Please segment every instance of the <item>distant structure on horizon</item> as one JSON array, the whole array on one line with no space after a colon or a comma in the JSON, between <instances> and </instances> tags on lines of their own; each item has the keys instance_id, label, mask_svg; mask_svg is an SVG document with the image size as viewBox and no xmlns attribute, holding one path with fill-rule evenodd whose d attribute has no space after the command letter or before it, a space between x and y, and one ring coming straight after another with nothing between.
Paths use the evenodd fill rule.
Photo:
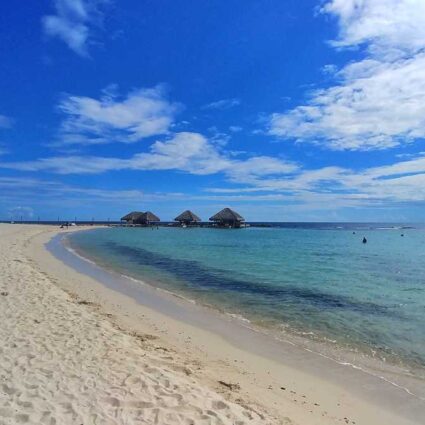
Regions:
<instances>
[{"instance_id":1,"label":"distant structure on horizon","mask_svg":"<svg viewBox=\"0 0 425 425\"><path fill-rule=\"evenodd\" d=\"M137 225L147 225L154 224L160 222L160 218L150 211L144 212L133 211L126 215L121 218L121 221L126 221L128 225L129 224Z\"/></svg>"},{"instance_id":2,"label":"distant structure on horizon","mask_svg":"<svg viewBox=\"0 0 425 425\"><path fill-rule=\"evenodd\" d=\"M232 227L237 228L242 227L245 220L241 215L234 211L229 208L225 208L208 219L211 221L214 221L218 226L223 227Z\"/></svg>"},{"instance_id":3,"label":"distant structure on horizon","mask_svg":"<svg viewBox=\"0 0 425 425\"><path fill-rule=\"evenodd\" d=\"M140 216L136 218L135 223L136 224L140 224L147 225L160 222L160 218L153 213L149 211L145 212Z\"/></svg>"},{"instance_id":4,"label":"distant structure on horizon","mask_svg":"<svg viewBox=\"0 0 425 425\"><path fill-rule=\"evenodd\" d=\"M190 225L194 225L201 222L202 221L200 217L199 217L191 211L190 210L186 210L173 220L178 222L182 225L186 225L186 226Z\"/></svg>"},{"instance_id":5,"label":"distant structure on horizon","mask_svg":"<svg viewBox=\"0 0 425 425\"><path fill-rule=\"evenodd\" d=\"M215 224L210 224L202 223L202 219L190 210L186 210L173 220L183 227L201 225L199 226L230 228L234 228L249 227L249 224L245 224L245 219L237 212L229 208L225 208L208 219ZM136 211L132 211L121 218L121 221L125 222L129 225L139 225L143 226L156 225L160 223L160 218L150 211L144 212ZM173 223L167 223L168 226L173 226ZM178 224L174 224L175 227Z\"/></svg>"},{"instance_id":6,"label":"distant structure on horizon","mask_svg":"<svg viewBox=\"0 0 425 425\"><path fill-rule=\"evenodd\" d=\"M123 221L127 222L127 224L135 224L135 220L136 220L145 213L137 211L133 211L122 217L120 220Z\"/></svg>"}]
</instances>

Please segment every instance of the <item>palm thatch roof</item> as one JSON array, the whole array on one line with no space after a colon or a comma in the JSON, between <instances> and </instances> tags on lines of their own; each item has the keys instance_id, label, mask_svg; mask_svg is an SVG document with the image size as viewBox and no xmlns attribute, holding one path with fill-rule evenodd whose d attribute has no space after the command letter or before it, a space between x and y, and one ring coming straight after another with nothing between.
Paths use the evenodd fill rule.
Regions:
<instances>
[{"instance_id":1,"label":"palm thatch roof","mask_svg":"<svg viewBox=\"0 0 425 425\"><path fill-rule=\"evenodd\" d=\"M185 211L174 219L174 221L185 222L200 222L202 221L200 217L199 217L191 211L189 210L187 210Z\"/></svg>"},{"instance_id":2,"label":"palm thatch roof","mask_svg":"<svg viewBox=\"0 0 425 425\"><path fill-rule=\"evenodd\" d=\"M134 220L143 214L143 212L136 211L132 211L134 212L131 212L121 218L121 221L132 221Z\"/></svg>"},{"instance_id":3,"label":"palm thatch roof","mask_svg":"<svg viewBox=\"0 0 425 425\"><path fill-rule=\"evenodd\" d=\"M146 211L148 212L143 213L138 217L134 220L137 223L142 223L144 224L152 222L159 222L160 220L160 218L151 212L150 211Z\"/></svg>"},{"instance_id":4,"label":"palm thatch roof","mask_svg":"<svg viewBox=\"0 0 425 425\"><path fill-rule=\"evenodd\" d=\"M241 215L234 211L229 208L225 208L219 212L211 217L210 218L209 220L213 221L224 222L238 222L245 221L245 220Z\"/></svg>"}]
</instances>

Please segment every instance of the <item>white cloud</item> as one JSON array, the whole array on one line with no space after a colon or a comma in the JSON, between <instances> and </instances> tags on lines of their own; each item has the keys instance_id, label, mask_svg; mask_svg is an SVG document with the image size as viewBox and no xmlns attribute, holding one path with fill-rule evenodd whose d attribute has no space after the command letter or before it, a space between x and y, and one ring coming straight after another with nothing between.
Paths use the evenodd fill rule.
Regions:
<instances>
[{"instance_id":1,"label":"white cloud","mask_svg":"<svg viewBox=\"0 0 425 425\"><path fill-rule=\"evenodd\" d=\"M124 165L128 161L112 158L84 156L66 156L62 157L54 157L44 158L32 161L24 162L20 162L0 163L0 167L3 168L13 169L23 171L45 171L60 174L93 174L100 173L111 170L118 170L126 168Z\"/></svg>"},{"instance_id":2,"label":"white cloud","mask_svg":"<svg viewBox=\"0 0 425 425\"><path fill-rule=\"evenodd\" d=\"M372 51L392 49L396 48L411 52L415 52L424 49L425 31L425 2L421 0L331 0L324 5L322 12L333 15L338 19L340 30L339 38L333 44L340 47L348 47L366 44Z\"/></svg>"},{"instance_id":3,"label":"white cloud","mask_svg":"<svg viewBox=\"0 0 425 425\"><path fill-rule=\"evenodd\" d=\"M347 168L332 166L316 169L303 169L296 164L282 159L265 156L241 157L234 157L199 133L182 132L175 134L167 140L154 142L147 152L136 154L129 158L113 158L94 156L65 156L46 158L25 162L1 162L0 167L24 171L37 172L41 171L59 174L95 174L120 170L170 170L197 175L221 174L236 187L210 188L209 191L217 196L234 196L248 200L287 199L304 205L319 204L328 209L334 209L344 206L380 206L403 202L422 202L425 198L425 156L420 155L410 159L383 166L354 170ZM280 196L265 196L269 193Z\"/></svg>"},{"instance_id":4,"label":"white cloud","mask_svg":"<svg viewBox=\"0 0 425 425\"><path fill-rule=\"evenodd\" d=\"M59 196L68 203L74 200L81 202L85 200L104 202L115 200L134 202L141 199L147 200L190 199L202 201L285 202L286 207L297 205L298 210L335 210L346 207L359 208L391 208L392 206L409 205L413 202L424 203L425 195L425 155L384 166L355 170L339 167L327 167L316 169L302 169L293 164L267 157L256 157L243 160L229 159L209 145L206 139L195 133L183 133L165 142L157 142L149 153L137 155L129 159L93 157L59 157L23 163L9 164L12 168L29 171L47 171L61 174L76 173L99 173L111 170L124 169L147 170L174 170L197 174L223 173L237 187L205 188L209 194L193 196L176 193L160 194L147 194L139 190L122 190L116 191L73 187L62 184L56 180L52 182L29 178L0 177L0 189L3 195L3 201L18 203L31 198L37 188L37 202L53 202Z\"/></svg>"},{"instance_id":5,"label":"white cloud","mask_svg":"<svg viewBox=\"0 0 425 425\"><path fill-rule=\"evenodd\" d=\"M333 75L337 73L338 69L338 68L336 65L332 64L326 64L328 65L324 65L321 70L324 75Z\"/></svg>"},{"instance_id":6,"label":"white cloud","mask_svg":"<svg viewBox=\"0 0 425 425\"><path fill-rule=\"evenodd\" d=\"M236 106L240 105L241 103L240 99L234 98L231 98L227 99L223 99L216 101L210 103L203 106L202 107L201 109L208 110L214 109L223 110L229 109Z\"/></svg>"},{"instance_id":7,"label":"white cloud","mask_svg":"<svg viewBox=\"0 0 425 425\"><path fill-rule=\"evenodd\" d=\"M182 132L175 135L170 139L164 142L159 141L153 144L151 148L151 152L147 154L140 154L135 156L136 167L155 169L176 169L200 175L212 174L224 170L228 165L228 160L222 156L216 148L203 136L197 133Z\"/></svg>"},{"instance_id":8,"label":"white cloud","mask_svg":"<svg viewBox=\"0 0 425 425\"><path fill-rule=\"evenodd\" d=\"M227 145L231 138L232 137L228 134L219 130L216 126L212 126L207 129L211 136L209 137L211 141L215 143L217 145L223 146Z\"/></svg>"},{"instance_id":9,"label":"white cloud","mask_svg":"<svg viewBox=\"0 0 425 425\"><path fill-rule=\"evenodd\" d=\"M243 128L239 126L230 126L229 129L231 132L236 133L237 133L243 130Z\"/></svg>"},{"instance_id":10,"label":"white cloud","mask_svg":"<svg viewBox=\"0 0 425 425\"><path fill-rule=\"evenodd\" d=\"M59 38L66 43L71 50L82 56L88 55L88 46L91 34L91 25L95 23L99 18L100 14L99 7L102 3L105 3L109 0L54 0L54 4L56 11L56 15L47 15L42 18L43 29L48 36Z\"/></svg>"},{"instance_id":11,"label":"white cloud","mask_svg":"<svg viewBox=\"0 0 425 425\"><path fill-rule=\"evenodd\" d=\"M235 159L226 153L221 151L220 146L198 133L182 132L175 134L167 140L154 142L147 153L140 153L126 159L91 156L66 156L43 158L34 161L20 162L6 162L0 163L0 168L6 168L24 171L44 171L61 174L95 174L117 170L175 170L197 175L206 175L218 173L223 173L233 181L247 181L258 176L277 175L292 173L298 168L296 164L287 161L265 156L253 157L246 159Z\"/></svg>"},{"instance_id":12,"label":"white cloud","mask_svg":"<svg viewBox=\"0 0 425 425\"><path fill-rule=\"evenodd\" d=\"M53 145L80 144L101 144L114 142L133 143L147 137L168 133L179 105L169 102L166 98L164 90L160 85L150 89L139 89L129 93L126 97L122 98L108 90L104 91L105 95L99 99L88 97L68 96L63 99L59 106L59 110L67 116L62 123L59 135L59 140Z\"/></svg>"},{"instance_id":13,"label":"white cloud","mask_svg":"<svg viewBox=\"0 0 425 425\"><path fill-rule=\"evenodd\" d=\"M384 205L389 206L394 203L425 202L425 156L420 156L411 160L398 162L386 166L372 167L356 171L340 167L328 167L310 170L300 170L286 176L272 177L268 176L264 177L251 178L247 181L248 187L228 189L210 188L209 191L214 193L237 194L248 192L271 192L288 194L293 201L299 201L305 204L312 202L335 202L334 207L347 206L369 206Z\"/></svg>"},{"instance_id":14,"label":"white cloud","mask_svg":"<svg viewBox=\"0 0 425 425\"><path fill-rule=\"evenodd\" d=\"M332 44L341 47L366 46L367 52L365 58L349 64L336 73L339 83L329 88L313 91L306 104L283 113L272 114L269 123L269 134L285 138L293 138L301 142L315 143L337 150L359 150L384 149L425 137L425 43L425 2L417 0L332 0L323 7L323 12L333 14L338 19L340 31L339 38Z\"/></svg>"}]
</instances>

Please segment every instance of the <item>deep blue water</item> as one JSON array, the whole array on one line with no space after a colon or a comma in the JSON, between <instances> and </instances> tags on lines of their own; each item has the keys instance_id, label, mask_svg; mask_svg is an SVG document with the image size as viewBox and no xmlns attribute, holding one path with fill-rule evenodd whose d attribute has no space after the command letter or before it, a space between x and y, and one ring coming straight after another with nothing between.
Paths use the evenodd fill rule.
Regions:
<instances>
[{"instance_id":1,"label":"deep blue water","mask_svg":"<svg viewBox=\"0 0 425 425\"><path fill-rule=\"evenodd\" d=\"M72 246L95 261L116 271L157 285L195 300L244 317L258 325L312 337L318 340L332 340L344 347L353 348L421 366L425 364L425 230L416 226L412 228L390 227L395 225L343 224L305 224L296 226L292 223L281 227L228 230L204 228L109 228L71 234L70 241ZM364 235L368 240L367 244L361 243Z\"/></svg>"}]
</instances>

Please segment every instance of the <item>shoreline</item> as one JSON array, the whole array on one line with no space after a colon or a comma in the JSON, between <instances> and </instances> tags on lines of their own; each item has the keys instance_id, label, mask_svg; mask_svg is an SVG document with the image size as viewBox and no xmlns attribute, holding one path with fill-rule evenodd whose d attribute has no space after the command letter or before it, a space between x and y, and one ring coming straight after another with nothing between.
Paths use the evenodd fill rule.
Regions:
<instances>
[{"instance_id":1,"label":"shoreline","mask_svg":"<svg viewBox=\"0 0 425 425\"><path fill-rule=\"evenodd\" d=\"M230 400L223 389L216 391L195 375L201 365L194 362L183 352L174 350L151 324L137 327L111 314L117 308L115 296L108 312L103 309L100 294L88 287L97 283L73 271L50 255L44 248L44 243L61 231L56 228L40 228L40 226L0 225L0 319L2 323L0 330L0 423L7 425L22 423L51 425L56 424L155 424L173 425L188 424L217 424L235 425L292 423L279 421L274 416L259 408Z\"/></svg>"},{"instance_id":2,"label":"shoreline","mask_svg":"<svg viewBox=\"0 0 425 425\"><path fill-rule=\"evenodd\" d=\"M314 356L319 356L337 365L352 369L393 386L398 390L403 391L425 403L425 392L418 393L413 381L418 380L425 383L423 377L409 373L408 365L386 362L379 357L372 357L365 352L351 351L339 345L335 346L325 341L311 339L305 336L284 331L280 332L256 324L242 315L233 313L211 304L201 303L182 294L156 285L156 281L147 280L123 274L106 265L99 264L94 260L85 256L77 247L72 247L67 233L60 236L60 240L50 240L48 248L57 258L80 271L89 271L91 276L103 283L110 282L111 278L120 281L120 285L106 284L110 288L126 295L145 305L149 305L162 313L174 311L151 299L151 304L142 301L143 291L147 290L161 297L165 297L173 303L180 303L183 309L196 309L196 316L189 314L189 321L206 330L212 331L230 341L233 334L240 335L240 327L246 328L250 332L261 334L279 344L295 346L295 350L310 353ZM95 269L89 270L81 264L76 264L70 256L64 255L63 249L70 251L72 255L79 257L83 262L87 262ZM172 319L188 321L184 314L171 314ZM223 324L230 321L232 328L231 332L223 332ZM218 323L213 327L203 319L202 314L207 314L209 321L213 320ZM128 282L137 284L135 288L125 289ZM270 358L279 362L278 356L274 355ZM256 353L262 355L271 355L265 351L264 353ZM249 350L249 343L242 344ZM266 345L270 340L261 341ZM91 229L82 229L83 232ZM63 252L58 255L58 250ZM139 295L138 290L142 291Z\"/></svg>"},{"instance_id":3,"label":"shoreline","mask_svg":"<svg viewBox=\"0 0 425 425\"><path fill-rule=\"evenodd\" d=\"M71 255L78 255L83 263L77 264L70 258L72 267L90 276L109 288L133 299L139 304L152 308L161 314L165 314L169 318L195 326L200 330L210 332L226 340L226 342L265 359L282 364L282 357L284 364L300 371L315 375L322 379L338 384L341 376L358 385L357 390L350 386L349 391L355 390L356 395L379 403L383 401L387 404L387 408L401 404L409 404L410 395L419 399L420 404L425 400L414 394L408 389L391 381L383 376L379 375L378 370L373 373L350 363L341 362L336 359L306 347L300 346L289 340L273 340L271 336L241 322L236 318L207 306L193 302L182 296L128 276L124 276L102 267L79 253L71 253ZM390 395L385 401L379 397L375 400L378 393ZM64 250L69 250L58 240L55 249L62 246ZM363 387L374 388L365 395ZM395 394L392 394L391 387L395 388ZM59 256L60 261L64 261L63 256ZM388 403L391 397L395 397L393 401ZM65 233L61 239L66 239ZM88 263L86 268L84 262Z\"/></svg>"},{"instance_id":4,"label":"shoreline","mask_svg":"<svg viewBox=\"0 0 425 425\"><path fill-rule=\"evenodd\" d=\"M398 424L409 424L420 423L425 407L386 385L377 385L374 378L367 379L362 375L343 367L330 366L326 359L312 361L310 356L288 345L283 353L281 347L270 347L263 337L249 330L249 337L238 334L232 326L213 325L228 332L227 337L211 327L211 315L206 321L210 328L205 330L196 323L186 305L179 312L186 315L187 322L154 309L151 304L145 305L106 286L95 278L69 266L49 253L44 245L57 234L62 233L56 229L38 229L27 244L25 251L40 269L54 280L56 285L82 300L80 308L100 310L120 327L131 332L149 332L156 336L167 349L178 353L190 365L200 365L193 375L206 386L225 395L230 400L262 412L269 412L281 421L275 423L298 424L316 423L320 424L347 423L371 425L377 423ZM180 304L174 299L166 306ZM224 387L219 381L226 383L231 387ZM264 354L265 345L270 352ZM205 310L199 315L205 317Z\"/></svg>"}]
</instances>

